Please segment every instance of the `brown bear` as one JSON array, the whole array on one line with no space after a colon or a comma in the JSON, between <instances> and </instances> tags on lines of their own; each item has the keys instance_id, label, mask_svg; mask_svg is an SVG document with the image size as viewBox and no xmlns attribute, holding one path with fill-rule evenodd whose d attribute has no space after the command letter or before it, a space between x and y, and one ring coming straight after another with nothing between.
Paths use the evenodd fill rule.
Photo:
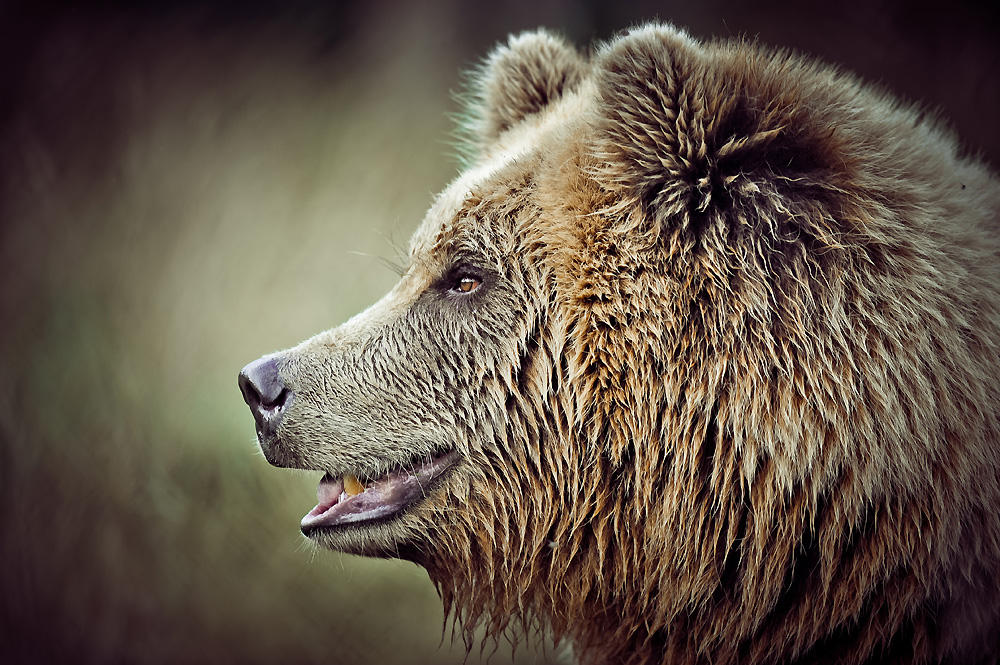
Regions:
<instances>
[{"instance_id":1,"label":"brown bear","mask_svg":"<svg viewBox=\"0 0 1000 665\"><path fill-rule=\"evenodd\" d=\"M317 506L302 519L302 533L329 548L370 556L406 558L423 565L464 631L546 627L584 663L996 663L1000 646L1000 185L982 164L961 154L954 138L931 118L831 67L741 41L701 43L669 25L649 25L620 36L585 56L546 31L522 34L495 50L480 74L467 126L471 156L469 166L436 200L412 240L407 272L382 300L342 325L247 366L239 377L265 456L273 465L323 471Z\"/></svg>"}]
</instances>

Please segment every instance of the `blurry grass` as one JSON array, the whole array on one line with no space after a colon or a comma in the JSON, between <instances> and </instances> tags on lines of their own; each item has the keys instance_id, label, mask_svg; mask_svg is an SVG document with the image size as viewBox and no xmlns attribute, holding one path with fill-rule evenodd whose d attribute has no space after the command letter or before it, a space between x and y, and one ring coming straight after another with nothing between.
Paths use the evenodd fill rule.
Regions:
<instances>
[{"instance_id":1,"label":"blurry grass","mask_svg":"<svg viewBox=\"0 0 1000 665\"><path fill-rule=\"evenodd\" d=\"M32 73L34 86L11 130L5 158L2 313L0 396L0 654L6 662L364 662L387 663L464 662L462 645L438 647L442 633L441 606L423 570L409 564L314 552L297 533L298 520L313 504L317 475L272 469L257 451L250 416L235 385L242 364L342 321L386 290L396 277L368 254L396 259L389 237L402 245L454 168L445 158L447 86L457 77L453 62L439 63L423 51L382 54L373 67L363 67L369 46L358 43L325 53L286 34L191 36L183 27L81 25L56 36ZM541 656L520 648L518 658L535 663Z\"/></svg>"}]
</instances>

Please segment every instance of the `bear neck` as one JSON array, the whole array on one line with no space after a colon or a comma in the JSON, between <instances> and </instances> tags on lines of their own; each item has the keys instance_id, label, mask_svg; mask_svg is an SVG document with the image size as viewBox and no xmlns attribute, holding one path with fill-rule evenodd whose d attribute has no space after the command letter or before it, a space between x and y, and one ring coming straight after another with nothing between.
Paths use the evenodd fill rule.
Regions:
<instances>
[{"instance_id":1,"label":"bear neck","mask_svg":"<svg viewBox=\"0 0 1000 665\"><path fill-rule=\"evenodd\" d=\"M494 422L506 422L493 450L474 454L473 464L482 477L429 540L436 544L412 557L425 567L470 650L480 627L488 638L545 633L557 642L568 642L581 662L686 663L710 656L713 663L766 662L816 662L819 657L861 664L902 650L930 648L934 627L910 617L928 615L928 590L912 580L927 580L934 563L927 551L914 551L886 566L866 553L900 551L899 543L935 537L927 517L934 512L929 498L873 496L857 473L833 463L818 476L799 475L777 447L757 447L752 457L735 432L739 418L774 420L775 395L747 387L750 403L737 402L726 388L753 379L752 368L739 369L739 352L710 337L699 349L683 343L695 333L690 326L719 329L709 284L692 279L672 301L684 308L670 316L683 326L662 331L655 348L639 349L630 368L609 352L625 342L609 338L624 327L625 313L612 326L590 323L604 338L581 343L580 324L544 323L535 354L546 353L553 370L542 386L508 386ZM798 423L775 435L792 446L808 439L807 431L822 431L808 405L802 403ZM793 393L798 368L792 366L786 376L763 376L760 384ZM657 377L640 376L635 368L654 368ZM624 386L626 379L646 384Z\"/></svg>"}]
</instances>

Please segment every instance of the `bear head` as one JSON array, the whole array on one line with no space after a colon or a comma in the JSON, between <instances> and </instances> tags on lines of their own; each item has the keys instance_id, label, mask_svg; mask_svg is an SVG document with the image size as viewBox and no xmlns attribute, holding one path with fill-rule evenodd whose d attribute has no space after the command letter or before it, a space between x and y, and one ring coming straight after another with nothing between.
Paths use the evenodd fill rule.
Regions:
<instances>
[{"instance_id":1,"label":"bear head","mask_svg":"<svg viewBox=\"0 0 1000 665\"><path fill-rule=\"evenodd\" d=\"M405 275L384 298L342 325L249 365L240 376L265 456L277 466L323 471L318 504L301 522L306 536L337 551L413 560L427 569L447 605L462 617L467 640L478 623L497 635L512 621L530 627L538 621L571 640L580 659L598 662L813 662L818 655L852 663L907 653L915 660L975 647L997 617L995 570L999 540L996 513L979 532L969 524L997 502L998 311L996 246L981 227L1000 210L996 183L983 167L958 155L953 138L920 114L826 66L744 42L700 43L671 26L651 25L624 34L587 56L544 30L514 37L490 56L478 76L465 119L469 166L438 196L412 239ZM987 599L972 609L955 600L962 591ZM940 627L962 623L970 639L957 638Z\"/></svg>"}]
</instances>

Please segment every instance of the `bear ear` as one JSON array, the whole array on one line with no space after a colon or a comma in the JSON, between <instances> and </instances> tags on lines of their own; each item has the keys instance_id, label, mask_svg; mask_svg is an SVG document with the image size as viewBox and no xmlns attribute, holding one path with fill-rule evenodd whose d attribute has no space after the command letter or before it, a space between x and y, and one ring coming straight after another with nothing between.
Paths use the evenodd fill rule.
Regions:
<instances>
[{"instance_id":1,"label":"bear ear","mask_svg":"<svg viewBox=\"0 0 1000 665\"><path fill-rule=\"evenodd\" d=\"M778 183L774 186L808 186L832 161L838 152L829 123L813 116L815 107L825 104L822 91L811 90L811 103L803 103L801 70L816 70L785 54L771 55L750 44L703 45L670 25L652 25L634 30L607 44L595 57L594 72L599 98L595 177L627 207L637 201L645 206L659 227L696 224L706 215L732 206L736 198L758 194L760 182Z\"/></svg>"},{"instance_id":2,"label":"bear ear","mask_svg":"<svg viewBox=\"0 0 1000 665\"><path fill-rule=\"evenodd\" d=\"M505 131L522 122L525 118L542 110L579 84L585 75L586 63L577 51L563 39L544 30L538 30L510 36L507 43L498 45L475 75L467 111L468 119L465 129L478 149L490 145Z\"/></svg>"}]
</instances>

